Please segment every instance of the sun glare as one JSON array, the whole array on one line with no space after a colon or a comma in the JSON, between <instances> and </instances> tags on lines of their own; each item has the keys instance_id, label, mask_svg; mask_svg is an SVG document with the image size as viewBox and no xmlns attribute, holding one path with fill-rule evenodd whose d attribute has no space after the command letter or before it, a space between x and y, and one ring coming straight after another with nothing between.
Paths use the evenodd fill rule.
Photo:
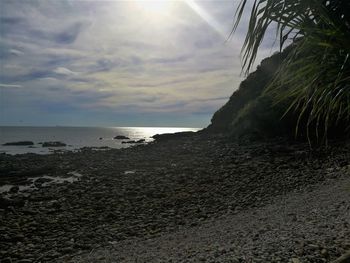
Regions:
<instances>
[{"instance_id":1,"label":"sun glare","mask_svg":"<svg viewBox=\"0 0 350 263\"><path fill-rule=\"evenodd\" d=\"M135 1L137 5L143 9L145 11L151 13L161 13L169 11L170 8L173 2L174 1L168 0L137 0L139 1Z\"/></svg>"}]
</instances>

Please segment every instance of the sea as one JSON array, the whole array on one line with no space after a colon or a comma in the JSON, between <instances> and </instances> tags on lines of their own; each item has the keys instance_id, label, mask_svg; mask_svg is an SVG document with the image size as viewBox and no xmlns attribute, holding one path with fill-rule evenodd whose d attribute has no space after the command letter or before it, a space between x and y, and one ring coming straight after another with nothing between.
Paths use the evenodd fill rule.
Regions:
<instances>
[{"instance_id":1,"label":"sea","mask_svg":"<svg viewBox=\"0 0 350 263\"><path fill-rule=\"evenodd\" d=\"M118 140L114 139L115 136L122 135L130 138L130 140L137 140L144 139L146 143L153 141L152 136L156 134L174 133L178 132L191 131L196 132L202 128L161 127L64 127L60 126L52 127L18 127L0 126L0 153L4 153L13 155L18 154L32 153L41 154L49 154L58 150L63 151L76 151L84 147L91 147L97 150L102 150L106 147L119 149L132 146L134 144L123 144L122 141L128 141L126 140ZM32 146L4 146L3 144L10 142L17 142L19 141L31 141L35 144ZM51 148L42 146L42 142L50 142L52 141L59 141L64 143L68 146L62 147L57 147Z\"/></svg>"}]
</instances>

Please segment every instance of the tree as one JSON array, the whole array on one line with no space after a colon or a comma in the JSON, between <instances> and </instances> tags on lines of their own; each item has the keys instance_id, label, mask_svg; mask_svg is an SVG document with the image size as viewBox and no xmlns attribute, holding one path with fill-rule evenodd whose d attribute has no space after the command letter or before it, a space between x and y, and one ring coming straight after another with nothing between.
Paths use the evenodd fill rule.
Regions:
<instances>
[{"instance_id":1,"label":"tree","mask_svg":"<svg viewBox=\"0 0 350 263\"><path fill-rule=\"evenodd\" d=\"M281 51L288 41L292 41L293 50L283 62L272 82L268 85L266 92L272 96L276 103L288 101L289 106L286 112L294 110L298 115L298 120L296 126L296 134L301 127L307 129L308 139L310 135L310 128L314 126L313 133L318 139L321 133L325 139L330 127L341 126L347 131L350 126L350 19L350 0L254 0L245 41L242 48L243 58L243 68L248 73L254 62L260 45L269 28L276 26L276 37L279 42ZM236 12L233 32L237 29L243 14L248 5L247 0L241 0Z\"/></svg>"}]
</instances>

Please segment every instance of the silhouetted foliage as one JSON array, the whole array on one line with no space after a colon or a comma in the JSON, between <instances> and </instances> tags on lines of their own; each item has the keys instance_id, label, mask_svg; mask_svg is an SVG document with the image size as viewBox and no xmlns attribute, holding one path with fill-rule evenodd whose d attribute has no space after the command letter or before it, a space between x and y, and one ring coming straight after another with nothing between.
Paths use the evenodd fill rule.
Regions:
<instances>
[{"instance_id":1,"label":"silhouetted foliage","mask_svg":"<svg viewBox=\"0 0 350 263\"><path fill-rule=\"evenodd\" d=\"M230 102L215 114L212 121L211 129L220 128L237 133L237 126L246 127L247 118L258 118L266 119L270 114L258 112L264 109L271 114L270 119L275 118L275 113L284 108L282 116L286 117L286 122L294 121L295 134L306 137L311 140L324 142L327 136L337 136L346 135L350 127L350 2L346 0L329 0L325 1L313 0L255 0L251 12L247 35L242 49L243 55L243 65L248 73L254 62L260 45L270 25L277 25L277 35L282 49L287 40L292 40L293 44L288 53L280 62L280 66L275 68L275 74L268 75L269 81L265 79L263 75L259 75L259 69L246 79L250 86L256 82L257 87L247 89L243 83L238 91L231 97ZM241 0L236 15L235 31L240 21L243 12L247 7L247 0ZM225 126L218 120L220 116L224 116L227 120L230 113L233 121ZM244 115L241 111L239 121L237 115L242 109L242 105L246 106ZM267 101L271 101L271 105L275 110L269 110ZM283 119L276 120L275 125L279 125ZM264 99L255 97L258 92ZM251 95L243 96L243 92L247 92ZM268 126L269 121L265 121L264 126ZM250 106L244 105L250 100ZM254 97L258 100L254 102L251 101ZM256 120L256 126L260 121ZM233 123L235 127L229 126ZM238 102L239 98L243 101ZM250 130L246 128L242 130Z\"/></svg>"},{"instance_id":2,"label":"silhouetted foliage","mask_svg":"<svg viewBox=\"0 0 350 263\"><path fill-rule=\"evenodd\" d=\"M239 112L246 104L259 97L262 93L265 88L271 81L282 61L287 55L288 50L284 51L286 52L275 54L271 57L263 60L259 66L258 66L256 71L248 75L248 76L240 85L239 89L233 93L228 102L220 109L215 113L212 119L212 123L209 128L212 130L221 131L227 131L231 130L231 125L233 121L239 113Z\"/></svg>"}]
</instances>

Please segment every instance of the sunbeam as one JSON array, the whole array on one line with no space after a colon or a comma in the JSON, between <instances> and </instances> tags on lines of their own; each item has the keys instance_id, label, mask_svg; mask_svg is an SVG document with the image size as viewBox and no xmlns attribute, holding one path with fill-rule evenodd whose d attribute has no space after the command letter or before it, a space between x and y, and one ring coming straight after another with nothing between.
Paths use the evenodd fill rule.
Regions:
<instances>
[{"instance_id":1,"label":"sunbeam","mask_svg":"<svg viewBox=\"0 0 350 263\"><path fill-rule=\"evenodd\" d=\"M225 39L229 36L228 35L218 21L204 9L193 0L188 0L184 1L199 17L200 17L212 28Z\"/></svg>"}]
</instances>

